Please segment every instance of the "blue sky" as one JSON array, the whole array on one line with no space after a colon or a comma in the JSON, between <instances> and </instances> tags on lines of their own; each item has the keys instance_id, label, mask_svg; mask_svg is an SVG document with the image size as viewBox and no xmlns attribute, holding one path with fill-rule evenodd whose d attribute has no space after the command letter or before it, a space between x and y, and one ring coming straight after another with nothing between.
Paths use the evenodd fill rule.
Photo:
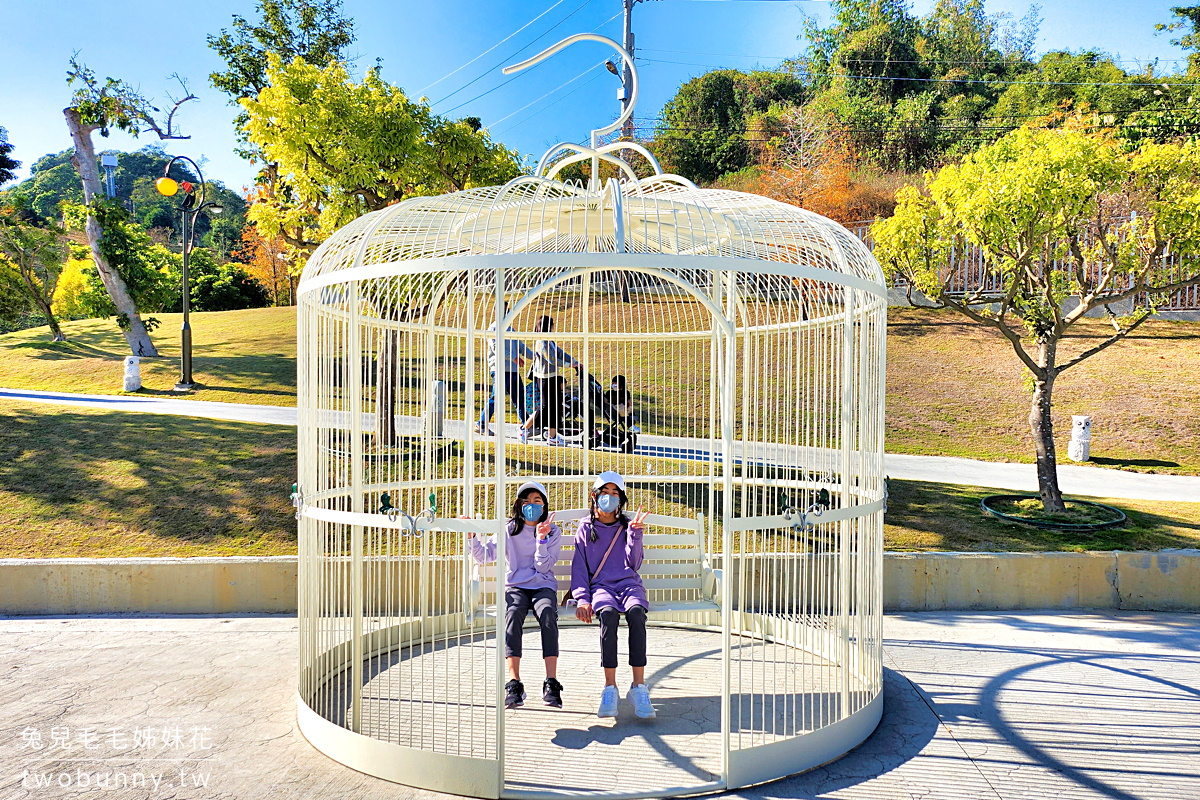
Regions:
<instances>
[{"instance_id":1,"label":"blue sky","mask_svg":"<svg viewBox=\"0 0 1200 800\"><path fill-rule=\"evenodd\" d=\"M345 11L356 20L358 40L353 47L359 72L382 57L384 77L413 94L426 93L439 113L479 116L499 140L535 157L556 141L584 141L591 129L608 123L618 111L617 79L596 65L609 55L600 44L581 44L510 80L494 68L521 49L517 61L570 33L593 30L619 40L621 0L345 0ZM70 146L61 110L70 99L64 72L73 51L100 75L122 77L163 103L174 72L184 76L200 99L181 110L181 124L191 140L165 143L167 151L205 158L205 172L236 189L253 181L254 168L234 155L233 109L208 84L207 75L222 65L205 43L205 35L228 25L234 12L253 17L252 1L211 0L201 3L75 0L5 0L5 39L0 51L0 121L23 164L21 177L38 157ZM771 67L805 47L798 38L804 14L828 19L828 2L723 2L719 0L657 0L636 6L635 22L642 92L637 116L652 118L685 80L715 67ZM1181 59L1182 53L1154 30L1154 23L1168 21L1174 0L1132 3L1127 0L1044 0L1038 50L1098 48L1121 58L1127 69L1140 62ZM132 150L156 140L145 134L138 140L116 133L96 146ZM988 0L988 11L1024 15L1030 4L1016 0ZM431 87L434 82L487 50L545 11L545 15L493 51ZM926 13L935 0L913 0L914 12Z\"/></svg>"}]
</instances>

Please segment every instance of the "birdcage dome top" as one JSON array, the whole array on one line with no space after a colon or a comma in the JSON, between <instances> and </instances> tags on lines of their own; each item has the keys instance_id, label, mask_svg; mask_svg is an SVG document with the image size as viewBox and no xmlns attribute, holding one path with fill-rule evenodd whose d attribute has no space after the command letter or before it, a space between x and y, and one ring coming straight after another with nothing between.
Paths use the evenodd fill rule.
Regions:
<instances>
[{"instance_id":1,"label":"birdcage dome top","mask_svg":"<svg viewBox=\"0 0 1200 800\"><path fill-rule=\"evenodd\" d=\"M523 176L502 186L483 187L439 196L417 197L360 217L334 233L308 260L298 289L301 294L333 284L395 276L513 266L657 269L678 274L703 267L825 281L880 295L886 293L883 272L865 245L838 223L807 210L752 194L699 187L678 176L661 174L647 178L587 186L536 176Z\"/></svg>"}]
</instances>

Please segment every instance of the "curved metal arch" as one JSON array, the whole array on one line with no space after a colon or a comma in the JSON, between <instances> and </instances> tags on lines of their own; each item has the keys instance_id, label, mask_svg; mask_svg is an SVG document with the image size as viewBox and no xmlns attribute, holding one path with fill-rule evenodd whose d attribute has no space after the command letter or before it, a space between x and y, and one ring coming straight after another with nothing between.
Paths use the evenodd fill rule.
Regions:
<instances>
[{"instance_id":1,"label":"curved metal arch","mask_svg":"<svg viewBox=\"0 0 1200 800\"><path fill-rule=\"evenodd\" d=\"M735 325L713 301L695 285L669 272L655 268L626 268L637 272L655 277L677 286L699 301L708 309L727 335L734 335L736 331ZM503 317L498 327L502 330L507 329L523 309L534 301L536 297L553 287L570 279L597 271L600 267L586 266L573 268L550 277L526 291L523 297L511 306L508 314Z\"/></svg>"},{"instance_id":2,"label":"curved metal arch","mask_svg":"<svg viewBox=\"0 0 1200 800\"><path fill-rule=\"evenodd\" d=\"M564 168L571 164L590 159L603 161L614 164L624 171L632 181L638 180L637 176L632 167L622 160L605 152L603 148L596 149L573 143L561 143L555 146L555 150L574 149L579 153L564 159L554 164L554 168L546 177L552 179ZM596 180L595 173L592 181Z\"/></svg>"},{"instance_id":3,"label":"curved metal arch","mask_svg":"<svg viewBox=\"0 0 1200 800\"><path fill-rule=\"evenodd\" d=\"M636 65L631 54L615 41L607 37L592 33L579 33L567 37L527 60L503 68L503 74L512 74L537 64L574 43L585 41L593 41L609 45L620 54L626 68L630 70L631 78L630 96L621 115L612 124L591 131L591 150L598 149L599 137L618 129L632 117L638 97L639 89L639 81ZM601 158L597 155L592 155L592 170L591 181L593 185L598 179L599 162Z\"/></svg>"},{"instance_id":4,"label":"curved metal arch","mask_svg":"<svg viewBox=\"0 0 1200 800\"><path fill-rule=\"evenodd\" d=\"M636 66L632 57L620 44L610 38L592 33L579 33L567 37L526 60L503 68L502 73L506 75L515 73L536 65L567 47L578 42L591 41L609 45L620 54L626 66L631 70L632 78L631 95L624 111L616 121L605 127L591 131L594 148L598 136L617 130L632 116L638 95L639 85Z\"/></svg>"},{"instance_id":5,"label":"curved metal arch","mask_svg":"<svg viewBox=\"0 0 1200 800\"><path fill-rule=\"evenodd\" d=\"M567 165L584 159L578 156L573 156L553 164L553 170L546 172L549 159L561 151L575 148L579 153L598 157L622 150L631 150L640 154L648 160L655 171L655 175L649 177L657 177L664 174L658 161L648 149L636 142L618 141L593 149L574 143L566 142L555 145L544 153L535 170L535 175L551 178ZM619 160L622 165L632 172L627 162ZM646 179L638 179L635 174L633 179L635 183ZM689 180L688 185L694 187Z\"/></svg>"}]
</instances>

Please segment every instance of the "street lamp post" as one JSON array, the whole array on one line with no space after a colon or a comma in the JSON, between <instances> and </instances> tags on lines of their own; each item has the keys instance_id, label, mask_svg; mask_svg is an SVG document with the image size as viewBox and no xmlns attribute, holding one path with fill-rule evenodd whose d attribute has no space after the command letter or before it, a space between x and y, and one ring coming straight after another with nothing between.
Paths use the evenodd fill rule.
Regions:
<instances>
[{"instance_id":1,"label":"street lamp post","mask_svg":"<svg viewBox=\"0 0 1200 800\"><path fill-rule=\"evenodd\" d=\"M182 300L183 318L181 334L181 379L175 386L175 391L188 391L195 387L192 377L192 336L190 322L190 292L189 257L197 219L201 211L209 209L214 213L221 213L222 207L214 202L206 202L206 186L199 166L187 156L174 156L167 163L163 176L156 181L156 188L163 196L174 197L182 187L184 196L179 205L182 215ZM175 162L182 160L191 165L199 179L200 198L197 203L194 185L187 181L177 182L169 176L169 170Z\"/></svg>"}]
</instances>

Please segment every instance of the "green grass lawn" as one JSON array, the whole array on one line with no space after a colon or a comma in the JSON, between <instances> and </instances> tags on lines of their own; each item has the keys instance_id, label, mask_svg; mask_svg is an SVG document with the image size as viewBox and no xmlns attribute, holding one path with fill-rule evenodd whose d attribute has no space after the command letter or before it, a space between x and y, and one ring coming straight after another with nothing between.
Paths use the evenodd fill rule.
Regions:
<instances>
[{"instance_id":1,"label":"green grass lawn","mask_svg":"<svg viewBox=\"0 0 1200 800\"><path fill-rule=\"evenodd\" d=\"M199 387L191 393L175 393L171 391L179 376L181 314L157 314L163 325L152 335L161 357L141 360L142 396L175 396L201 400L289 406L295 405L295 367L296 337L294 308L268 308L226 312L204 312L191 314L193 333L193 376ZM62 326L68 342L53 343L45 327L0 335L0 387L97 394L122 394L123 358L129 354L128 345L112 318L64 322Z\"/></svg>"},{"instance_id":2,"label":"green grass lawn","mask_svg":"<svg viewBox=\"0 0 1200 800\"><path fill-rule=\"evenodd\" d=\"M1002 491L979 487L939 484L891 479L888 511L885 517L885 548L889 550L918 551L1075 551L1098 550L1156 550L1166 548L1194 548L1200 545L1200 503L1164 503L1156 501L1088 498L1122 509L1129 519L1125 527L1086 534L1043 530L1001 521L984 513L979 506L982 498Z\"/></svg>"},{"instance_id":3,"label":"green grass lawn","mask_svg":"<svg viewBox=\"0 0 1200 800\"><path fill-rule=\"evenodd\" d=\"M296 553L296 524L289 497L295 472L295 429L288 427L242 424L178 417L81 410L0 400L0 530L5 532L0 549L2 557L276 555Z\"/></svg>"},{"instance_id":4,"label":"green grass lawn","mask_svg":"<svg viewBox=\"0 0 1200 800\"><path fill-rule=\"evenodd\" d=\"M949 312L894 308L889 312L887 438L888 452L963 456L990 460L1032 462L1033 450L1027 423L1030 396L1024 388L1021 367L1006 340ZM1130 338L1063 374L1056 383L1054 408L1060 461L1065 463L1071 413L1093 416L1092 462L1097 465L1166 473L1200 474L1200 322L1154 321L1145 324ZM195 375L202 387L187 396L194 399L282 405L294 405L295 309L282 308L193 314ZM120 393L124 340L111 319L63 323L69 342L53 344L45 328L0 335L0 387L110 394ZM143 395L168 394L178 376L178 315L165 314L155 337L164 358L142 361ZM681 388L706 387L702 371L680 368L637 390L644 395L643 409L667 419L678 410L667 406L687 399ZM1104 320L1084 320L1059 353L1076 353L1112 330ZM563 326L572 321L564 310Z\"/></svg>"},{"instance_id":5,"label":"green grass lawn","mask_svg":"<svg viewBox=\"0 0 1200 800\"><path fill-rule=\"evenodd\" d=\"M295 432L290 428L163 416L73 409L0 400L0 529L8 533L0 542L0 557L282 555L296 553L296 525L289 499L295 468ZM992 490L892 480L884 546L893 550L1015 551L1141 549L1200 546L1200 503L1158 503L1147 501L1107 501L1127 512L1131 522L1127 528L1088 535L1051 533L1000 522L981 513L978 500Z\"/></svg>"},{"instance_id":6,"label":"green grass lawn","mask_svg":"<svg viewBox=\"0 0 1200 800\"><path fill-rule=\"evenodd\" d=\"M1032 463L1034 454L1027 421L1031 397L1023 384L1022 368L1009 343L998 334L967 322L956 313L894 308L889 311L887 429L886 447L889 452L956 456ZM1129 338L1060 375L1054 390L1054 419L1059 462L1065 464L1071 414L1092 416L1092 464L1148 472L1200 474L1200 322L1153 320L1142 326ZM1076 324L1076 333L1060 346L1060 359L1083 351L1113 331L1106 321L1088 319Z\"/></svg>"}]
</instances>

